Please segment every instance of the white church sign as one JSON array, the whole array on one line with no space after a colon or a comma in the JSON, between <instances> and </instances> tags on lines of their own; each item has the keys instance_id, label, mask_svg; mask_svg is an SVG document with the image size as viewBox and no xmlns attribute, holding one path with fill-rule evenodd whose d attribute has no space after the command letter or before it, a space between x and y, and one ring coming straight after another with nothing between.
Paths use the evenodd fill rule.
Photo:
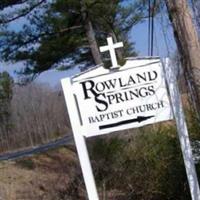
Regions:
<instances>
[{"instance_id":1,"label":"white church sign","mask_svg":"<svg viewBox=\"0 0 200 200\"><path fill-rule=\"evenodd\" d=\"M111 132L145 125L171 119L172 115L170 107L170 103L168 98L161 61L158 59L147 59L133 60L129 59L123 67L115 71L110 71L100 67L72 79L70 84L73 94L73 102L67 101L76 104L79 120L74 128L81 134L87 137L103 134ZM63 83L64 88L66 85L65 80L64 78Z\"/></svg>"},{"instance_id":2,"label":"white church sign","mask_svg":"<svg viewBox=\"0 0 200 200\"><path fill-rule=\"evenodd\" d=\"M102 66L98 66L88 71L73 77L62 79L62 85L74 136L74 140L76 145L86 187L89 200L99 200L96 186L88 154L85 137L95 136L129 128L140 127L145 125L168 120L175 118L184 161L191 194L192 200L200 200L200 194L197 176L192 156L192 152L180 97L174 73L168 62L163 64L159 58L140 58L128 59L123 67L118 67L115 49L123 46L122 42L114 44L112 38L107 38L108 46L100 47L100 52L110 51L112 66L110 70L106 69ZM171 101L169 101L165 80L167 81ZM162 70L164 66L166 73Z\"/></svg>"}]
</instances>

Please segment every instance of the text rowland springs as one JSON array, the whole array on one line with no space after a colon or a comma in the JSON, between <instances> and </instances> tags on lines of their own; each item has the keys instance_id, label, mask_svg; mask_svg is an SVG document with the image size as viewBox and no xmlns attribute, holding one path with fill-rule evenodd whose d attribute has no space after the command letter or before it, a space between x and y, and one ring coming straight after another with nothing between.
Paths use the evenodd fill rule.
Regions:
<instances>
[{"instance_id":1,"label":"text rowland springs","mask_svg":"<svg viewBox=\"0 0 200 200\"><path fill-rule=\"evenodd\" d=\"M133 73L126 77L126 79L121 77L117 78L110 79L103 81L96 82L93 80L87 80L79 83L82 85L83 92L85 101L90 99L93 97L96 103L96 108L98 112L102 112L107 110L109 106L109 105L122 103L124 102L133 100L137 98L143 98L154 95L155 93L154 83L155 83L158 76L157 72L153 70L151 71L147 71L140 73Z\"/></svg>"}]
</instances>

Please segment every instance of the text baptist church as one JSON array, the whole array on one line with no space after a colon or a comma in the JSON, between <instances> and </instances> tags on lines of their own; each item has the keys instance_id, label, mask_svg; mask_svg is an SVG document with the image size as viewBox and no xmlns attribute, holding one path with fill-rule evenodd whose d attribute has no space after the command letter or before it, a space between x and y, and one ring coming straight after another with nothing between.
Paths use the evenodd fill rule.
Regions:
<instances>
[{"instance_id":1,"label":"text baptist church","mask_svg":"<svg viewBox=\"0 0 200 200\"><path fill-rule=\"evenodd\" d=\"M155 89L153 84L156 80L158 76L157 72L155 71L144 71L146 72L138 73L133 73L125 79L121 77L106 80L101 82L101 81L96 82L93 80L87 80L80 83L82 86L83 91L84 95L84 99L87 100L93 98L97 104L96 107L97 111L102 112L107 110L109 106L109 105L122 103L128 101L134 100L136 98L143 98L154 95L155 93Z\"/></svg>"}]
</instances>

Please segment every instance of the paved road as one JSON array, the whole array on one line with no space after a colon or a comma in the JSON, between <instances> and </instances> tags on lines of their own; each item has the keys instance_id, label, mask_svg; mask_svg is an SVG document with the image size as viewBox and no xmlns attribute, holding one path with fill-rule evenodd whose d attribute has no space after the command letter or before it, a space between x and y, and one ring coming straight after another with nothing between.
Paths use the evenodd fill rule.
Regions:
<instances>
[{"instance_id":1,"label":"paved road","mask_svg":"<svg viewBox=\"0 0 200 200\"><path fill-rule=\"evenodd\" d=\"M8 160L12 160L24 157L33 155L33 154L45 152L51 149L57 148L61 146L72 144L73 144L73 137L71 134L70 136L66 136L57 140L54 141L47 144L42 145L37 147L29 148L31 149L21 150L16 152L12 152L0 155L0 161Z\"/></svg>"},{"instance_id":2,"label":"paved road","mask_svg":"<svg viewBox=\"0 0 200 200\"><path fill-rule=\"evenodd\" d=\"M57 148L61 146L67 145L74 144L73 140L73 136L71 135L67 136L64 136L64 137L54 141L47 144L42 145L37 147L29 148L31 149L20 150L16 152L12 152L3 154L0 154L0 161L9 160L13 160L24 157L30 156L34 154L45 152L51 149L53 149ZM199 163L200 161L200 141L194 141L196 142L192 142L193 154L195 163Z\"/></svg>"}]
</instances>

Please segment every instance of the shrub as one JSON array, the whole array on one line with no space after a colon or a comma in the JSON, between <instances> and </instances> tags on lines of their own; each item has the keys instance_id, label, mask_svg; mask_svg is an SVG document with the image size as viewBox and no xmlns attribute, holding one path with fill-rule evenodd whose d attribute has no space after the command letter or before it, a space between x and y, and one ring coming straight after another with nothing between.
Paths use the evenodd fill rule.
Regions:
<instances>
[{"instance_id":1,"label":"shrub","mask_svg":"<svg viewBox=\"0 0 200 200\"><path fill-rule=\"evenodd\" d=\"M186 200L190 199L190 196L185 169L179 142L176 135L176 129L172 126L160 126L156 128L152 128L150 126L140 129L140 133L132 136L128 140L121 137L116 137L116 136L104 139L95 139L90 147L91 156L96 179L99 187L103 187L106 188L107 192L115 190L120 192L124 196L119 198L122 200L161 200Z\"/></svg>"}]
</instances>

